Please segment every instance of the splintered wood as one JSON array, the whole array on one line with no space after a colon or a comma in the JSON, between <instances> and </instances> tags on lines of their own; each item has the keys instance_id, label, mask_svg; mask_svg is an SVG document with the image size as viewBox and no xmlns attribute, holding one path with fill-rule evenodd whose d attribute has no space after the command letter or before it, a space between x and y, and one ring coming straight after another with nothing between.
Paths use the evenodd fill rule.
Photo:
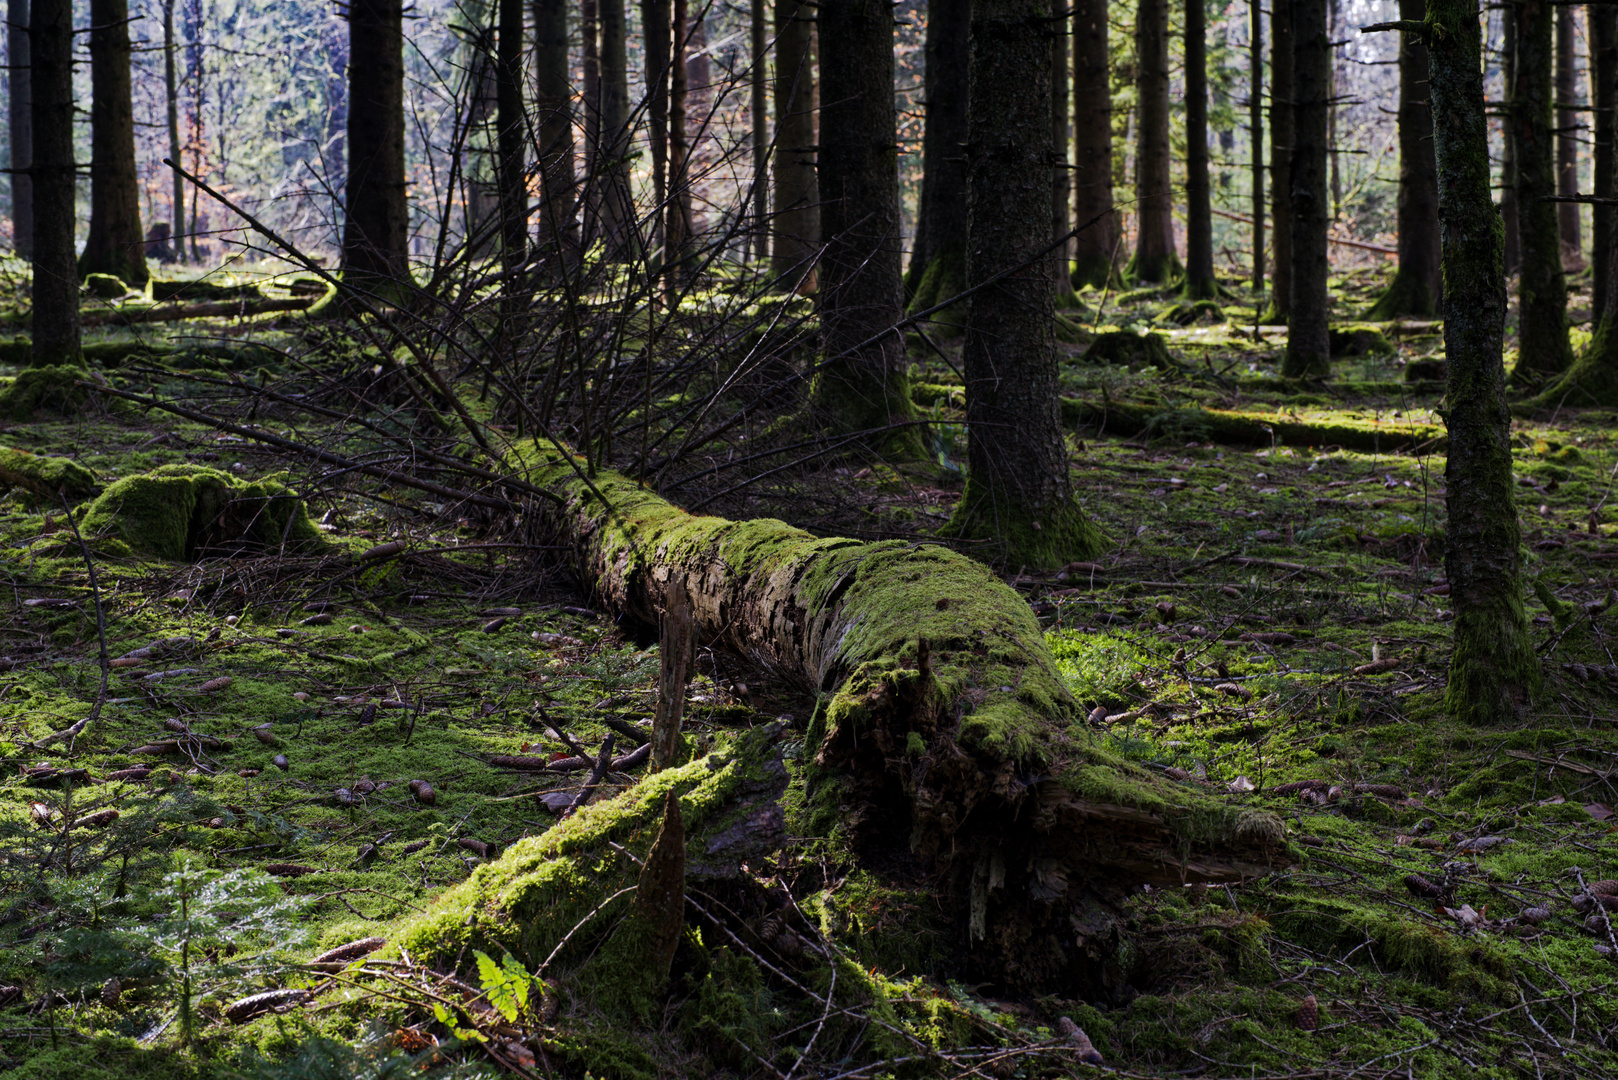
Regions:
<instances>
[{"instance_id":1,"label":"splintered wood","mask_svg":"<svg viewBox=\"0 0 1618 1080\"><path fill-rule=\"evenodd\" d=\"M661 665L658 701L652 736L651 771L655 772L679 764L680 738L687 682L690 676L693 657L693 623L689 598L683 583L677 579L668 584L661 620L660 649Z\"/></svg>"}]
</instances>

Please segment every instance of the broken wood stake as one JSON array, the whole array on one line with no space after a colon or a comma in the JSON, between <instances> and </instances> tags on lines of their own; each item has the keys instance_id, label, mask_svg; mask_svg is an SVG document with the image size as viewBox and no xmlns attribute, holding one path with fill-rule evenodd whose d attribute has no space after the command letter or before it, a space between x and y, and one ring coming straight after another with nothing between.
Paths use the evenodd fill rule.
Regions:
<instances>
[{"instance_id":1,"label":"broken wood stake","mask_svg":"<svg viewBox=\"0 0 1618 1080\"><path fill-rule=\"evenodd\" d=\"M686 689L693 657L693 623L689 597L681 579L672 579L667 587L661 621L660 649L661 667L658 703L653 727L651 771L655 772L680 764L681 732Z\"/></svg>"}]
</instances>

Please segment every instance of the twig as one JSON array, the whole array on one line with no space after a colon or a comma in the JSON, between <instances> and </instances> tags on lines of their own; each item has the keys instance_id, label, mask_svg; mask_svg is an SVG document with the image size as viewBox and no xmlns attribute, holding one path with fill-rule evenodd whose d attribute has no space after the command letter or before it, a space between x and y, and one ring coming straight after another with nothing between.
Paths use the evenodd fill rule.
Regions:
<instances>
[{"instance_id":1,"label":"twig","mask_svg":"<svg viewBox=\"0 0 1618 1080\"><path fill-rule=\"evenodd\" d=\"M562 815L564 817L572 813L584 804L593 793L612 763L612 751L615 735L609 732L605 738L596 762L586 782Z\"/></svg>"}]
</instances>

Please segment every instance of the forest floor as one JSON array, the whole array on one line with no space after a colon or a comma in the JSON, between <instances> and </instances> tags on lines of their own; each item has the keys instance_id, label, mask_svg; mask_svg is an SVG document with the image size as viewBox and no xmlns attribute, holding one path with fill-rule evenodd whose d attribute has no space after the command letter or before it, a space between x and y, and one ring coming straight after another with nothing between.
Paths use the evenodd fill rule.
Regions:
<instances>
[{"instance_id":1,"label":"forest floor","mask_svg":"<svg viewBox=\"0 0 1618 1080\"><path fill-rule=\"evenodd\" d=\"M1610 412L1563 410L1514 422L1514 453L1535 636L1547 680L1527 722L1513 729L1456 728L1441 712L1450 630L1443 570L1444 466L1435 323L1384 324L1350 335L1331 383L1296 385L1275 375L1283 333L1253 324L1237 293L1221 322L1174 323L1172 297L1143 292L1087 300L1061 368L1078 490L1113 546L1056 574L1014 573L1089 720L1074 731L1177 782L1282 815L1298 860L1289 870L1239 885L1141 892L1130 902L1109 999L1011 998L950 968L951 942L915 942L932 931L925 892L851 865L834 838L808 837L788 795L789 845L760 875L785 888L864 978L867 1023L901 1032L908 1057L851 1023L816 1040L833 1006L765 978L748 1008L804 1018L766 1047L749 1043L757 1017L687 1018L688 987L640 1034L592 1035L589 1000L537 1003L526 1034L446 1010L443 985L401 984L355 1008L356 986L308 962L331 947L391 934L519 838L549 830L584 774L541 767L649 726L660 667L655 641L600 614L538 546L501 542L420 492L311 485L307 465L208 425L93 398L86 407L9 422L0 443L78 461L107 482L169 464L207 465L248 480L282 475L310 496L324 545L297 553L150 562L88 540L96 583L63 510L16 487L0 503L1 564L12 595L0 621L0 1071L21 1077L475 1075L1042 1076L1094 1073L1061 1034L1060 1018L1076 1021L1116 1075L1254 1077L1618 1076L1617 941L1598 882L1618 878L1618 667L1609 633L1618 561L1618 429ZM815 483L835 497L797 516L808 528L919 536L948 518L964 462L964 427L949 365L920 359L938 462L919 468L831 467ZM700 654L686 720L700 750L729 746L745 728L787 718L786 761L795 778L812 702L721 655ZM1083 343L1105 328L1162 332L1172 366L1086 363ZM106 370L111 386L194 396L188 376ZM100 610L111 668L99 720L70 746L35 744L89 715L102 687ZM1370 302L1374 276L1333 282L1345 325ZM595 799L634 788L640 766L608 773ZM270 990L285 992L255 1017L235 1003ZM241 332L196 322L161 338ZM481 986L492 1001L503 977L492 963ZM271 343L294 331L247 324ZM262 366L242 378L297 379Z\"/></svg>"}]
</instances>

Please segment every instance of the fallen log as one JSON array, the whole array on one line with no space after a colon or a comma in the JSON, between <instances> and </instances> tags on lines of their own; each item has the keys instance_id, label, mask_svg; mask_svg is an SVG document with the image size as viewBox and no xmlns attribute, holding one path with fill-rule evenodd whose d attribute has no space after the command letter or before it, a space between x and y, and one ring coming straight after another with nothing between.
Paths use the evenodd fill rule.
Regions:
<instances>
[{"instance_id":1,"label":"fallen log","mask_svg":"<svg viewBox=\"0 0 1618 1080\"><path fill-rule=\"evenodd\" d=\"M164 303L149 305L134 305L112 308L89 308L80 313L81 326L128 325L211 317L240 318L278 312L305 311L319 298L296 297L202 301L190 303Z\"/></svg>"},{"instance_id":2,"label":"fallen log","mask_svg":"<svg viewBox=\"0 0 1618 1080\"><path fill-rule=\"evenodd\" d=\"M1104 750L1059 672L1025 600L980 564L938 545L817 537L776 520L734 521L688 514L629 479L600 470L590 480L559 454L531 450L511 455L530 481L565 497L535 508L603 607L653 627L670 581L680 580L687 589L695 638L744 657L815 694L818 703L807 731L808 827L828 834L841 830L861 856L913 865L935 882L961 933L960 949L980 976L1026 988L1091 985L1096 961L1112 950L1113 921L1097 917L1139 886L1235 881L1287 863L1284 830L1277 818L1156 777Z\"/></svg>"}]
</instances>

